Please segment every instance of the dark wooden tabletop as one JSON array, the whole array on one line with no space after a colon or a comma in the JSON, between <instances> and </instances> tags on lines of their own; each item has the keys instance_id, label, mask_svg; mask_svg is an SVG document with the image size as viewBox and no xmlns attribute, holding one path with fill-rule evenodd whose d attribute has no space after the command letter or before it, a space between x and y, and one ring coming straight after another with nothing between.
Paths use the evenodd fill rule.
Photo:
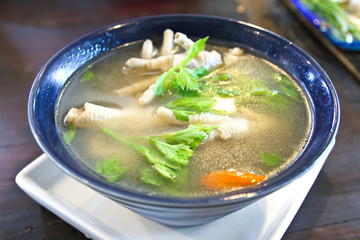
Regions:
<instances>
[{"instance_id":1,"label":"dark wooden tabletop","mask_svg":"<svg viewBox=\"0 0 360 240\"><path fill-rule=\"evenodd\" d=\"M66 45L84 34L109 24L136 17L169 13L197 13L221 16L246 21L268 29L294 42L316 59L329 75L337 90L341 105L341 122L336 144L334 148L299 211L282 239L360 239L360 84L356 79L313 35L293 14L282 1L272 0L148 0L119 1L113 0L55 0L51 1L43 0L1 0L0 5L0 239L87 239L84 235L27 196L15 183L14 179L17 173L42 153L30 131L27 118L27 99L31 85L37 73L49 58ZM346 53L354 63L360 59L360 52L356 53Z\"/></svg>"}]
</instances>

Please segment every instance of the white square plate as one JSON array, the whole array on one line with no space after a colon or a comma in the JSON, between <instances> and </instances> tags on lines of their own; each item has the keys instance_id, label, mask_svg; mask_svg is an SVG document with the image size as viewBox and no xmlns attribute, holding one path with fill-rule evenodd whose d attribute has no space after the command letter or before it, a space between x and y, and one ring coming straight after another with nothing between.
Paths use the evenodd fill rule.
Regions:
<instances>
[{"instance_id":1,"label":"white square plate","mask_svg":"<svg viewBox=\"0 0 360 240\"><path fill-rule=\"evenodd\" d=\"M16 184L36 201L92 239L127 239L158 240L179 239L183 240L200 239L262 239L281 239L301 205L316 178L335 142L334 139L312 168L304 174L283 188L234 213L210 223L195 227L179 228L165 226L147 219L125 208L70 177L64 173L58 168L43 154L19 172L16 178Z\"/></svg>"}]
</instances>

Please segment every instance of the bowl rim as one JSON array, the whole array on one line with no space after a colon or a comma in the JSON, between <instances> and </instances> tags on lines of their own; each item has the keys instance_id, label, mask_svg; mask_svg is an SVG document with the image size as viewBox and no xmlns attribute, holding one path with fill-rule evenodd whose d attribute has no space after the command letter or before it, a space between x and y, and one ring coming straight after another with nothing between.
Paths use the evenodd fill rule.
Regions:
<instances>
[{"instance_id":1,"label":"bowl rim","mask_svg":"<svg viewBox=\"0 0 360 240\"><path fill-rule=\"evenodd\" d=\"M281 36L271 31L250 23L223 17L199 14L162 14L125 20L102 27L88 33L71 42L60 50L48 60L38 73L31 87L28 102L28 119L31 131L36 141L40 147L57 167L78 181L106 195L111 198L138 203L145 203L152 206L185 207L206 207L210 205L226 205L235 204L240 201L245 202L253 201L261 197L277 190L303 175L314 165L318 162L319 157L323 154L337 134L340 122L340 103L334 86L329 77L319 64L307 53L295 44ZM246 190L236 190L228 193L212 196L193 198L183 198L159 196L151 196L136 192L112 187L103 183L96 181L96 178L91 179L79 174L76 170L67 168L58 158L43 142L43 138L35 124L36 120L33 108L36 105L34 101L37 89L41 81L43 73L47 70L54 60L72 46L76 46L78 42L95 35L114 30L132 24L138 24L154 20L162 20L170 18L193 18L210 19L218 21L227 21L239 24L265 33L288 43L313 63L328 86L332 98L334 102L334 111L331 129L322 147L313 157L311 161L307 161L303 166L295 171L296 175L284 177L279 179L278 177L270 179L261 184L246 188Z\"/></svg>"}]
</instances>

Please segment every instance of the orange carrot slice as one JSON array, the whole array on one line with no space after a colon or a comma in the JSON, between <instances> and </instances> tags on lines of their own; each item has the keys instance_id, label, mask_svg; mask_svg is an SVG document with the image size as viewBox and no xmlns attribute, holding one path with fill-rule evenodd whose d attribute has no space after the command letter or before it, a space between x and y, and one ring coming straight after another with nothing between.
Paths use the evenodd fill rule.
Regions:
<instances>
[{"instance_id":1,"label":"orange carrot slice","mask_svg":"<svg viewBox=\"0 0 360 240\"><path fill-rule=\"evenodd\" d=\"M201 181L201 185L208 189L215 190L219 190L228 188L239 187L245 187L257 184L265 180L265 176L263 176L251 173L237 171L233 169L222 171L215 171L208 174L203 177Z\"/></svg>"}]
</instances>

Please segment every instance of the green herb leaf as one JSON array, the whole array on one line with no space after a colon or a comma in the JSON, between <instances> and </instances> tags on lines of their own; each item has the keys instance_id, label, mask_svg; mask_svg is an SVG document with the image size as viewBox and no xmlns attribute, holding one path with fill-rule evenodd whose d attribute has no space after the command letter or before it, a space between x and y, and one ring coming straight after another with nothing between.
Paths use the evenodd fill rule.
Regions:
<instances>
[{"instance_id":1,"label":"green herb leaf","mask_svg":"<svg viewBox=\"0 0 360 240\"><path fill-rule=\"evenodd\" d=\"M88 70L86 70L82 75L80 81L81 83L84 82L92 80L94 77L94 75L92 71Z\"/></svg>"},{"instance_id":2,"label":"green herb leaf","mask_svg":"<svg viewBox=\"0 0 360 240\"><path fill-rule=\"evenodd\" d=\"M216 80L220 81L218 80L223 81L227 81L233 78L232 77L230 74L226 73L224 73L216 75L215 79L216 77Z\"/></svg>"},{"instance_id":3,"label":"green herb leaf","mask_svg":"<svg viewBox=\"0 0 360 240\"><path fill-rule=\"evenodd\" d=\"M161 156L160 152L150 147L144 146L137 144L135 144L135 150L139 151L148 161L156 167L158 165L160 165L170 169L170 168L175 170L180 168L182 166L176 162L172 162L167 159L162 155ZM169 175L174 173L170 173L170 170Z\"/></svg>"},{"instance_id":4,"label":"green herb leaf","mask_svg":"<svg viewBox=\"0 0 360 240\"><path fill-rule=\"evenodd\" d=\"M190 115L195 113L187 111L179 110L172 110L172 111L174 114L175 118L181 121L189 122L190 121L189 116Z\"/></svg>"},{"instance_id":5,"label":"green herb leaf","mask_svg":"<svg viewBox=\"0 0 360 240\"><path fill-rule=\"evenodd\" d=\"M180 164L173 162L170 161L163 156L162 156L160 152L150 147L144 146L130 141L130 140L111 130L103 127L102 132L118 141L123 144L130 147L138 152L144 156L148 161L159 173L162 176L170 179L174 179L176 176L175 172L170 169L178 169L182 166Z\"/></svg>"},{"instance_id":6,"label":"green herb leaf","mask_svg":"<svg viewBox=\"0 0 360 240\"><path fill-rule=\"evenodd\" d=\"M286 98L276 91L271 90L265 86L261 86L261 87L255 89L251 91L250 90L249 96L255 96L259 98L265 103L272 108L278 111L281 111L286 110L287 104L288 104L288 100Z\"/></svg>"},{"instance_id":7,"label":"green herb leaf","mask_svg":"<svg viewBox=\"0 0 360 240\"><path fill-rule=\"evenodd\" d=\"M258 88L260 89L256 89L250 92L249 95L252 96L260 96L258 95L270 96L278 93L274 91L269 90L271 89L265 88Z\"/></svg>"},{"instance_id":8,"label":"green herb leaf","mask_svg":"<svg viewBox=\"0 0 360 240\"><path fill-rule=\"evenodd\" d=\"M275 167L276 166L281 162L283 158L279 155L275 153L271 152L261 152L260 155L263 160L267 166Z\"/></svg>"},{"instance_id":9,"label":"green herb leaf","mask_svg":"<svg viewBox=\"0 0 360 240\"><path fill-rule=\"evenodd\" d=\"M348 40L350 33L354 39L360 40L360 29L354 23L346 12L341 7L336 1L330 0L301 0L306 6L311 11L315 13L325 20L329 27L330 32L334 35L334 37L340 40L348 42L353 42ZM349 39L352 40L352 38Z\"/></svg>"},{"instance_id":10,"label":"green herb leaf","mask_svg":"<svg viewBox=\"0 0 360 240\"><path fill-rule=\"evenodd\" d=\"M219 89L218 89L217 93L219 93L217 94L223 97L229 97L230 96L230 92L227 90L223 88Z\"/></svg>"},{"instance_id":11,"label":"green herb leaf","mask_svg":"<svg viewBox=\"0 0 360 240\"><path fill-rule=\"evenodd\" d=\"M188 164L194 150L208 135L211 131L217 128L216 126L206 126L198 124L196 125L190 125L185 129L168 133L160 136L151 136L140 139L143 140L149 140L155 147L146 146L135 143L135 139L125 137L107 128L103 128L102 132L119 142L133 149L143 155L151 165L152 168L162 177L169 180L174 181L176 177L176 173ZM145 180L143 181L154 184L152 177L146 178L144 175ZM143 174L148 174L148 171Z\"/></svg>"},{"instance_id":12,"label":"green herb leaf","mask_svg":"<svg viewBox=\"0 0 360 240\"><path fill-rule=\"evenodd\" d=\"M172 73L171 71L167 71L167 72L162 73L156 81L154 91L155 89L155 95L158 96L166 92L171 86L171 77Z\"/></svg>"},{"instance_id":13,"label":"green herb leaf","mask_svg":"<svg viewBox=\"0 0 360 240\"><path fill-rule=\"evenodd\" d=\"M209 73L210 75L210 71L208 70L204 67L201 67L194 70L192 69L187 69L187 70L194 78L199 79L208 75Z\"/></svg>"},{"instance_id":14,"label":"green herb leaf","mask_svg":"<svg viewBox=\"0 0 360 240\"><path fill-rule=\"evenodd\" d=\"M152 185L156 186L160 186L164 185L164 179L160 176L156 170L151 167L147 167L149 168L144 168L141 172L141 179L145 182Z\"/></svg>"},{"instance_id":15,"label":"green herb leaf","mask_svg":"<svg viewBox=\"0 0 360 240\"><path fill-rule=\"evenodd\" d=\"M180 66L180 67L184 67L189 61L195 57L202 51L205 49L206 42L208 38L209 37L205 37L205 38L200 39L193 44L188 50L186 56L183 60Z\"/></svg>"},{"instance_id":16,"label":"green herb leaf","mask_svg":"<svg viewBox=\"0 0 360 240\"><path fill-rule=\"evenodd\" d=\"M186 187L188 184L186 180L187 178L188 180L188 168L186 167L183 168L177 172L177 180L175 181L166 181L168 180L162 177L161 177L155 169L151 167L149 167L141 170L141 179L145 182L154 186L158 187L163 192L169 194L173 196L181 196L182 192Z\"/></svg>"},{"instance_id":17,"label":"green herb leaf","mask_svg":"<svg viewBox=\"0 0 360 240\"><path fill-rule=\"evenodd\" d=\"M212 112L213 110L212 109L215 105L217 101L216 99L210 98L199 98L193 97L195 98L188 97L190 98L181 98L173 101L166 104L165 107L172 110L182 110L191 111L197 113L208 112Z\"/></svg>"},{"instance_id":18,"label":"green herb leaf","mask_svg":"<svg viewBox=\"0 0 360 240\"><path fill-rule=\"evenodd\" d=\"M153 166L157 171L160 175L170 180L174 180L176 177L176 173L166 166L162 164L154 164Z\"/></svg>"},{"instance_id":19,"label":"green herb leaf","mask_svg":"<svg viewBox=\"0 0 360 240\"><path fill-rule=\"evenodd\" d=\"M285 86L281 86L281 89L284 94L288 97L298 102L301 102L300 93L294 88L290 88Z\"/></svg>"},{"instance_id":20,"label":"green herb leaf","mask_svg":"<svg viewBox=\"0 0 360 240\"><path fill-rule=\"evenodd\" d=\"M221 88L217 90L217 94L221 96L221 97L225 97L227 98L235 96L236 96L240 95L235 91L231 90L228 90L224 88Z\"/></svg>"},{"instance_id":21,"label":"green herb leaf","mask_svg":"<svg viewBox=\"0 0 360 240\"><path fill-rule=\"evenodd\" d=\"M196 91L200 90L197 81L202 75L209 73L205 68L200 68L196 70L191 70L184 67L189 61L202 51L204 50L207 37L202 39L201 39L194 43L189 49L185 57L179 67L172 68L160 75L155 84L155 95L159 96L163 94L173 86L174 88L179 87L181 90Z\"/></svg>"},{"instance_id":22,"label":"green herb leaf","mask_svg":"<svg viewBox=\"0 0 360 240\"><path fill-rule=\"evenodd\" d=\"M182 90L186 89L191 90L199 90L199 86L197 82L197 79L189 73L188 69L185 68L181 68L177 76L177 82Z\"/></svg>"},{"instance_id":23,"label":"green herb leaf","mask_svg":"<svg viewBox=\"0 0 360 240\"><path fill-rule=\"evenodd\" d=\"M301 96L299 92L295 86L287 77L282 74L276 74L273 78L281 84L280 87L283 93L288 97L298 102L301 102Z\"/></svg>"},{"instance_id":24,"label":"green herb leaf","mask_svg":"<svg viewBox=\"0 0 360 240\"><path fill-rule=\"evenodd\" d=\"M187 145L183 144L178 144L172 145L155 139L151 139L153 143L159 151L166 157L171 160L182 165L182 166L186 166L189 162L189 160L192 156L193 152Z\"/></svg>"},{"instance_id":25,"label":"green herb leaf","mask_svg":"<svg viewBox=\"0 0 360 240\"><path fill-rule=\"evenodd\" d=\"M196 149L196 148L213 130L217 128L217 126L209 126L197 124L193 125L194 124L190 124L188 127L182 130L177 131L168 133L164 135L160 136L164 140L169 143L173 143L177 144L179 143L183 143L187 145L192 149Z\"/></svg>"},{"instance_id":26,"label":"green herb leaf","mask_svg":"<svg viewBox=\"0 0 360 240\"><path fill-rule=\"evenodd\" d=\"M96 166L97 172L105 177L109 182L113 182L122 178L125 173L128 169L128 167L121 167L120 165L120 161L117 156L112 158L106 159L102 161L97 163Z\"/></svg>"},{"instance_id":27,"label":"green herb leaf","mask_svg":"<svg viewBox=\"0 0 360 240\"><path fill-rule=\"evenodd\" d=\"M288 99L283 96L280 94L276 92L275 92L271 95L267 95L263 97L263 101L269 106L278 111L283 111L287 109L288 105Z\"/></svg>"},{"instance_id":28,"label":"green herb leaf","mask_svg":"<svg viewBox=\"0 0 360 240\"><path fill-rule=\"evenodd\" d=\"M75 136L76 130L76 126L72 124L69 124L68 126L69 128L70 129L63 134L63 138L66 144L70 144L74 138Z\"/></svg>"},{"instance_id":29,"label":"green herb leaf","mask_svg":"<svg viewBox=\"0 0 360 240\"><path fill-rule=\"evenodd\" d=\"M294 85L291 81L291 80L286 77L285 75L278 73L276 74L274 74L273 77L274 80L285 86L292 87L294 87Z\"/></svg>"}]
</instances>

